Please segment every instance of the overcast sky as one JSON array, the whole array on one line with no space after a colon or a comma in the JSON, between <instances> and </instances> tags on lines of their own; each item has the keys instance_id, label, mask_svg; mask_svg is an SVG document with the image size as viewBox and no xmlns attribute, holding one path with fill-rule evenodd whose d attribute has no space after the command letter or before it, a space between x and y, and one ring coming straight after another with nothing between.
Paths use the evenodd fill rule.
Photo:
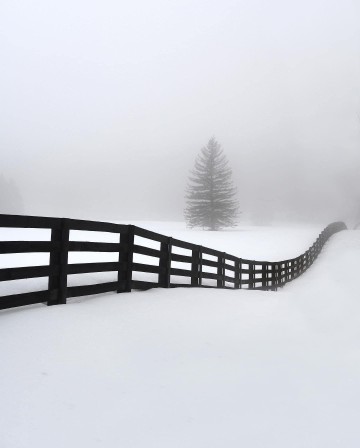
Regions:
<instances>
[{"instance_id":1,"label":"overcast sky","mask_svg":"<svg viewBox=\"0 0 360 448\"><path fill-rule=\"evenodd\" d=\"M220 142L232 166L242 209L248 211L307 201L311 197L315 208L325 203L339 212L356 188L360 199L360 143L360 0L233 0L155 0L149 1L81 0L0 0L0 127L1 174L17 183L28 214L115 219L182 219L184 186L198 151L213 135Z\"/></svg>"}]
</instances>

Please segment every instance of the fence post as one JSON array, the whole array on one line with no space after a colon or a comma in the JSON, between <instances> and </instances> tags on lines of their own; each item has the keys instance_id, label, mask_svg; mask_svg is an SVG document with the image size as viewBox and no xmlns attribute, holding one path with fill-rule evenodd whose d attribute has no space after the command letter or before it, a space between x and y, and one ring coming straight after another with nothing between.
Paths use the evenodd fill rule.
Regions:
<instances>
[{"instance_id":1,"label":"fence post","mask_svg":"<svg viewBox=\"0 0 360 448\"><path fill-rule=\"evenodd\" d=\"M236 289L241 289L241 263L240 259L237 259L234 264L235 268L235 285L234 285Z\"/></svg>"},{"instance_id":2,"label":"fence post","mask_svg":"<svg viewBox=\"0 0 360 448\"><path fill-rule=\"evenodd\" d=\"M290 278L290 263L288 260L285 264L285 283L288 283Z\"/></svg>"},{"instance_id":3,"label":"fence post","mask_svg":"<svg viewBox=\"0 0 360 448\"><path fill-rule=\"evenodd\" d=\"M191 286L199 286L199 274L200 254L200 248L199 246L195 246L192 250L192 254L191 275Z\"/></svg>"},{"instance_id":4,"label":"fence post","mask_svg":"<svg viewBox=\"0 0 360 448\"><path fill-rule=\"evenodd\" d=\"M277 263L276 266L276 283L278 287L281 287L282 279L281 277L282 273L282 263Z\"/></svg>"},{"instance_id":5,"label":"fence post","mask_svg":"<svg viewBox=\"0 0 360 448\"><path fill-rule=\"evenodd\" d=\"M268 285L268 265L264 263L262 266L262 286L265 290Z\"/></svg>"},{"instance_id":6,"label":"fence post","mask_svg":"<svg viewBox=\"0 0 360 448\"><path fill-rule=\"evenodd\" d=\"M54 250L50 252L50 266L57 267L58 271L57 274L50 275L49 278L48 287L50 291L50 296L47 304L48 306L62 304L66 304L67 292L67 269L69 245L69 229L68 220L64 218L60 218L60 227L56 229L52 227L51 234L51 242L58 243L58 247Z\"/></svg>"},{"instance_id":7,"label":"fence post","mask_svg":"<svg viewBox=\"0 0 360 448\"><path fill-rule=\"evenodd\" d=\"M280 264L280 282L282 286L286 283L287 269L286 262Z\"/></svg>"},{"instance_id":8,"label":"fence post","mask_svg":"<svg viewBox=\"0 0 360 448\"><path fill-rule=\"evenodd\" d=\"M170 280L171 262L172 240L170 236L166 241L161 243L160 250L162 253L162 257L160 258L159 265L160 271L164 271L159 273L159 287L170 288ZM165 252L165 257L164 255Z\"/></svg>"},{"instance_id":9,"label":"fence post","mask_svg":"<svg viewBox=\"0 0 360 448\"><path fill-rule=\"evenodd\" d=\"M271 265L271 289L272 291L276 291L277 290L276 273L276 263L272 262Z\"/></svg>"},{"instance_id":10,"label":"fence post","mask_svg":"<svg viewBox=\"0 0 360 448\"><path fill-rule=\"evenodd\" d=\"M135 231L135 226L129 224L127 233L120 233L120 244L124 244L126 247L119 249L119 257L118 284L117 293L127 292L131 292L132 273L133 255L133 251Z\"/></svg>"},{"instance_id":11,"label":"fence post","mask_svg":"<svg viewBox=\"0 0 360 448\"><path fill-rule=\"evenodd\" d=\"M202 261L203 257L202 246L199 246L199 256L198 273L198 285L201 286L202 286L202 267L203 269Z\"/></svg>"},{"instance_id":12,"label":"fence post","mask_svg":"<svg viewBox=\"0 0 360 448\"><path fill-rule=\"evenodd\" d=\"M251 262L249 262L249 289L254 289L254 265L253 261Z\"/></svg>"},{"instance_id":13,"label":"fence post","mask_svg":"<svg viewBox=\"0 0 360 448\"><path fill-rule=\"evenodd\" d=\"M218 260L217 275L221 276L221 277L217 279L217 287L220 288L224 287L225 286L225 282L224 275L225 275L224 262L225 253L222 253L219 257L218 255Z\"/></svg>"}]
</instances>

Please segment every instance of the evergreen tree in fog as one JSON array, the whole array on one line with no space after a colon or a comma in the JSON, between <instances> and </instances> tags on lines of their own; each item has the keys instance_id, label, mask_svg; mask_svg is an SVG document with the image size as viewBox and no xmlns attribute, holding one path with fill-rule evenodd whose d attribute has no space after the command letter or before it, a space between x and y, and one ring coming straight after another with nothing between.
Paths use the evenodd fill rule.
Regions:
<instances>
[{"instance_id":1,"label":"evergreen tree in fog","mask_svg":"<svg viewBox=\"0 0 360 448\"><path fill-rule=\"evenodd\" d=\"M195 166L190 175L186 194L187 204L185 210L185 217L188 227L202 227L209 230L218 230L225 227L232 227L236 225L239 212L237 202L235 198L236 194L236 190L233 185L231 169L219 143L212 137L206 146L202 148L195 162Z\"/></svg>"}]
</instances>

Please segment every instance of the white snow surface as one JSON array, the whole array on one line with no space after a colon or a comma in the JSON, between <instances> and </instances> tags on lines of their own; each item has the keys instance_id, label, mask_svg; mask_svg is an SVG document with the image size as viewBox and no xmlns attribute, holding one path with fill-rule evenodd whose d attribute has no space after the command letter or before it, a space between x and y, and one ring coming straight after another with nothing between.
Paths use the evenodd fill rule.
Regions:
<instances>
[{"instance_id":1,"label":"white snow surface","mask_svg":"<svg viewBox=\"0 0 360 448\"><path fill-rule=\"evenodd\" d=\"M360 447L360 309L358 287L360 256L360 231L343 231L331 238L313 266L301 277L277 292L206 289L161 289L123 294L105 294L69 300L67 305L49 307L38 305L0 312L0 351L1 367L0 390L0 448L71 448L75 447L138 448L305 448ZM301 228L250 228L227 232L188 232L175 226L153 224L151 229L245 257L260 259L278 259L296 256L312 243L321 229Z\"/></svg>"}]
</instances>

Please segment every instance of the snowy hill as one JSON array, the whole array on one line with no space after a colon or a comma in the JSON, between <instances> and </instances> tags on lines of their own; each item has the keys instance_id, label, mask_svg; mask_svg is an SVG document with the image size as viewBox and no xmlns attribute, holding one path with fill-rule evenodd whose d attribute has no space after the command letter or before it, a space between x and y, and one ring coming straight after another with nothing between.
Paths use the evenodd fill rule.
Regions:
<instances>
[{"instance_id":1,"label":"snowy hill","mask_svg":"<svg viewBox=\"0 0 360 448\"><path fill-rule=\"evenodd\" d=\"M240 448L358 447L360 443L358 429L360 382L360 309L357 278L360 259L360 232L346 231L332 237L315 263L303 276L276 293L239 290L163 289L117 295L111 294L71 300L68 305L51 307L37 306L0 312L1 412L0 445L6 448L120 447L133 448ZM251 232L244 229L243 236L235 239L219 234L207 234L202 238L215 238L206 244L217 249L216 242L230 246L220 248L236 255L248 256L247 250L253 245L253 257L278 258L289 251L291 256L301 253L316 237L317 229L307 229L297 234L297 229L282 229L275 239L275 231L259 229L262 244L251 244Z\"/></svg>"}]
</instances>

